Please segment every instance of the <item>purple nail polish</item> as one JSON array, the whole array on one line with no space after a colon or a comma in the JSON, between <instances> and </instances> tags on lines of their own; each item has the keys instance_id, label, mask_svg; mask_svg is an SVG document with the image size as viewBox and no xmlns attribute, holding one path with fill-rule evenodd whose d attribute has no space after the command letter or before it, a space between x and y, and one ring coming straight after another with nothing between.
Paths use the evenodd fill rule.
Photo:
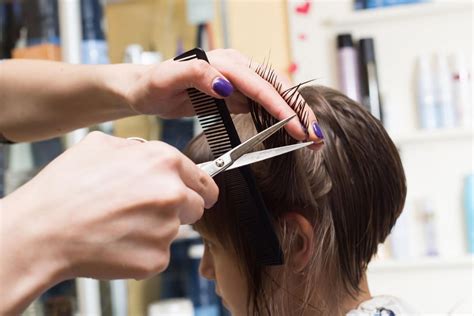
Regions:
<instances>
[{"instance_id":1,"label":"purple nail polish","mask_svg":"<svg viewBox=\"0 0 474 316\"><path fill-rule=\"evenodd\" d=\"M320 139L324 139L324 136L322 131L318 123L316 121L312 123L313 130L316 136Z\"/></svg>"},{"instance_id":2,"label":"purple nail polish","mask_svg":"<svg viewBox=\"0 0 474 316\"><path fill-rule=\"evenodd\" d=\"M227 97L233 93L234 89L232 85L229 81L219 77L213 81L212 87L214 91L218 94L223 97Z\"/></svg>"}]
</instances>

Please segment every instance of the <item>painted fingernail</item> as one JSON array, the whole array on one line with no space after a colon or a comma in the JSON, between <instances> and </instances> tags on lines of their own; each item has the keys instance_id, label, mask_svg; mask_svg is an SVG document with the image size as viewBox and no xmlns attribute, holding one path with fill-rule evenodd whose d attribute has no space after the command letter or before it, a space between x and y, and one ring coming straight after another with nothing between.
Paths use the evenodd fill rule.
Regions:
<instances>
[{"instance_id":1,"label":"painted fingernail","mask_svg":"<svg viewBox=\"0 0 474 316\"><path fill-rule=\"evenodd\" d=\"M231 83L225 79L218 77L213 81L212 86L213 90L218 94L223 97L227 97L231 95L234 90L234 89Z\"/></svg>"},{"instance_id":2,"label":"painted fingernail","mask_svg":"<svg viewBox=\"0 0 474 316\"><path fill-rule=\"evenodd\" d=\"M315 134L319 139L324 139L324 136L322 131L319 125L315 120L312 124L312 127Z\"/></svg>"}]
</instances>

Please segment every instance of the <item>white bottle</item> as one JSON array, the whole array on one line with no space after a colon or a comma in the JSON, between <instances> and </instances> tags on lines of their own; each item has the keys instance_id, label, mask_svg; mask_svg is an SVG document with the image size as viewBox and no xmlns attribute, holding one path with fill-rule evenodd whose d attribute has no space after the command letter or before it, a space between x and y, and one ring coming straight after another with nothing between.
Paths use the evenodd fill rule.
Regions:
<instances>
[{"instance_id":1,"label":"white bottle","mask_svg":"<svg viewBox=\"0 0 474 316\"><path fill-rule=\"evenodd\" d=\"M458 52L452 56L452 65L453 95L454 105L458 114L460 125L466 128L472 128L472 94L470 76L464 53Z\"/></svg>"},{"instance_id":2,"label":"white bottle","mask_svg":"<svg viewBox=\"0 0 474 316\"><path fill-rule=\"evenodd\" d=\"M339 34L337 38L338 60L338 75L340 90L350 98L358 102L361 102L360 80L358 64L357 52L353 44L352 38L351 34Z\"/></svg>"},{"instance_id":3,"label":"white bottle","mask_svg":"<svg viewBox=\"0 0 474 316\"><path fill-rule=\"evenodd\" d=\"M452 76L448 65L448 61L446 56L442 54L438 54L436 58L436 78L435 101L439 110L440 127L447 128L454 128L457 124L457 119L456 110L453 101L452 81L451 78Z\"/></svg>"},{"instance_id":4,"label":"white bottle","mask_svg":"<svg viewBox=\"0 0 474 316\"><path fill-rule=\"evenodd\" d=\"M436 213L431 200L426 198L418 201L418 214L419 227L422 231L423 239L423 247L422 256L435 256L439 255L438 246L437 234L436 229Z\"/></svg>"},{"instance_id":5,"label":"white bottle","mask_svg":"<svg viewBox=\"0 0 474 316\"><path fill-rule=\"evenodd\" d=\"M425 55L418 56L417 75L417 93L419 125L422 129L433 129L439 127L439 111L435 101L435 97L433 77L433 73L430 62L429 57Z\"/></svg>"}]
</instances>

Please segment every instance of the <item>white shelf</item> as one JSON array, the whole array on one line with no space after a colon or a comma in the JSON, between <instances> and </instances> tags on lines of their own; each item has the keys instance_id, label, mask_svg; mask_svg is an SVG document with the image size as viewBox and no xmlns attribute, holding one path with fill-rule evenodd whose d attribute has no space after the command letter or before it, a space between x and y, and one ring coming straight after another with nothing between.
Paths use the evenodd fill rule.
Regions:
<instances>
[{"instance_id":1,"label":"white shelf","mask_svg":"<svg viewBox=\"0 0 474 316\"><path fill-rule=\"evenodd\" d=\"M454 140L459 140L472 141L474 133L472 129L460 128L455 128L451 129L444 129L424 130L414 131L413 133L409 133L397 135L391 135L393 141L398 145L402 145L414 143L435 142L440 142Z\"/></svg>"},{"instance_id":2,"label":"white shelf","mask_svg":"<svg viewBox=\"0 0 474 316\"><path fill-rule=\"evenodd\" d=\"M463 13L473 8L473 3L469 0L462 0L458 1L430 2L425 3L411 4L380 8L360 10L355 10L343 15L331 17L325 20L324 23L327 26L351 26L361 24L375 23L381 21L385 22L389 20L418 19L422 16L431 16L435 15L444 16L451 13Z\"/></svg>"},{"instance_id":3,"label":"white shelf","mask_svg":"<svg viewBox=\"0 0 474 316\"><path fill-rule=\"evenodd\" d=\"M442 258L438 257L428 258L410 259L403 260L385 259L377 260L369 264L368 272L377 272L390 271L403 270L426 269L453 269L474 268L474 255L467 255L457 258Z\"/></svg>"}]
</instances>

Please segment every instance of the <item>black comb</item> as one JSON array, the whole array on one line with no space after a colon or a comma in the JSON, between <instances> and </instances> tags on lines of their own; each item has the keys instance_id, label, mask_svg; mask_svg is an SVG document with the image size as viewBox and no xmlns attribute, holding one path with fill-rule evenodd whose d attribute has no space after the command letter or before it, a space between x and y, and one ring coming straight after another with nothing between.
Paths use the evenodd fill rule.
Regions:
<instances>
[{"instance_id":1,"label":"black comb","mask_svg":"<svg viewBox=\"0 0 474 316\"><path fill-rule=\"evenodd\" d=\"M255 253L258 263L262 265L283 265L283 255L279 241L272 226L269 213L257 187L254 174L248 165L228 172L226 178L231 189L234 200L239 206L239 219L249 243L255 248ZM194 88L189 88L187 91L214 158L218 157L241 143L226 104L224 100L212 97ZM186 61L196 59L204 60L209 63L205 52L199 48L195 48L178 56L173 60L180 61Z\"/></svg>"}]
</instances>

